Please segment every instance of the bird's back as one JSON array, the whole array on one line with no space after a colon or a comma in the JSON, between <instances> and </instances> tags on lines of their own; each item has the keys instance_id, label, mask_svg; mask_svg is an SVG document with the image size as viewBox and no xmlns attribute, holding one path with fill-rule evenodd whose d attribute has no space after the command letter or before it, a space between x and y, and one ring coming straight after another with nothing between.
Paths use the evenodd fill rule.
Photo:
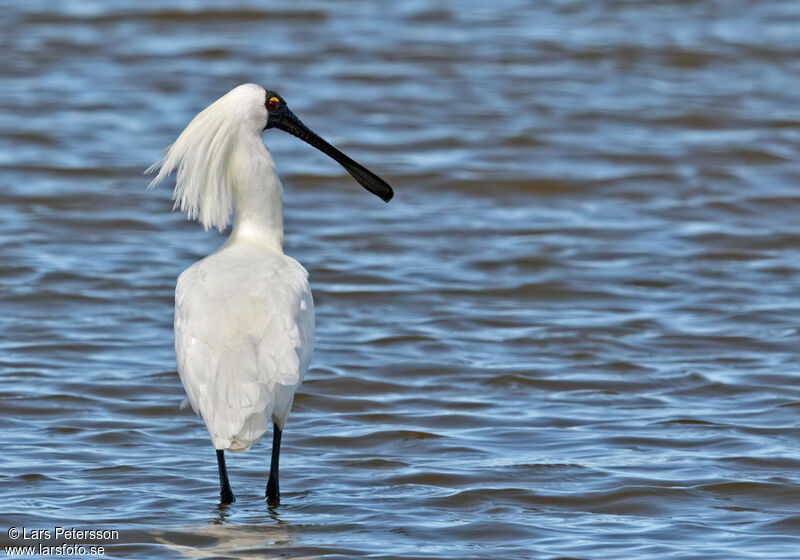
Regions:
<instances>
[{"instance_id":1,"label":"bird's back","mask_svg":"<svg viewBox=\"0 0 800 560\"><path fill-rule=\"evenodd\" d=\"M242 452L259 440L266 430L271 419L282 428L289 414L295 392L306 372L312 353L314 333L314 307L305 269L295 260L280 253L245 244L231 244L195 264L179 276L176 291L175 320L175 341L178 370L192 407L203 418L216 448Z\"/></svg>"}]
</instances>

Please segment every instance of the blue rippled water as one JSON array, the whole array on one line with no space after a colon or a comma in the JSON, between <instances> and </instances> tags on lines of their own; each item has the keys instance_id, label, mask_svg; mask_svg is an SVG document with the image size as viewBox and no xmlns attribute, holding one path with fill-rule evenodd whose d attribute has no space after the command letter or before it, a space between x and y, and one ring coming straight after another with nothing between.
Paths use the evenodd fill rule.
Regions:
<instances>
[{"instance_id":1,"label":"blue rippled water","mask_svg":"<svg viewBox=\"0 0 800 560\"><path fill-rule=\"evenodd\" d=\"M800 557L798 329L800 170L800 4L786 0L765 3L711 1L422 2L111 2L9 2L0 7L0 311L0 542L13 546L8 527L118 529L120 538L104 541L106 558L353 558L792 559ZM201 422L184 409L172 348L173 289L176 275L224 241L171 211L170 188L147 191L143 171L196 113L237 83L255 82L279 90L306 123L389 180L398 194L389 206L366 194L332 162L286 134L265 133L285 185L286 251L309 268L318 311L316 356L283 436L281 507L268 510L263 500L269 445L228 458L237 503L219 508L215 455Z\"/></svg>"}]
</instances>

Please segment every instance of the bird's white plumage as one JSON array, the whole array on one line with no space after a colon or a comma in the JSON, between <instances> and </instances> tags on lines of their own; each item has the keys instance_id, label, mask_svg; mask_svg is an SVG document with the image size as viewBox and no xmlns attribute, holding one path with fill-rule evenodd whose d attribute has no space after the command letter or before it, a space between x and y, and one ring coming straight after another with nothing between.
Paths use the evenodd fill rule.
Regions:
<instances>
[{"instance_id":1,"label":"bird's white plumage","mask_svg":"<svg viewBox=\"0 0 800 560\"><path fill-rule=\"evenodd\" d=\"M191 266L178 278L175 306L175 345L179 375L193 409L203 418L216 450L244 451L258 441L265 432L271 419L281 430L287 420L295 392L307 371L313 347L314 329L314 308L305 270L297 261L283 254L282 187L274 168L274 163L261 138L268 116L265 106L266 89L249 83L230 91L195 117L168 150L166 157L148 171L160 170L151 187L176 170L175 205L206 227L225 228L233 211L235 224L229 238L219 250Z\"/></svg>"},{"instance_id":2,"label":"bird's white plumage","mask_svg":"<svg viewBox=\"0 0 800 560\"><path fill-rule=\"evenodd\" d=\"M173 196L176 208L186 213L189 219L197 219L205 229L216 228L222 231L228 226L237 182L248 181L246 175L251 164L255 162L246 143L264 130L267 117L264 101L265 89L255 84L243 84L224 95L195 116L167 151L165 157L148 168L147 173L159 170L149 187L154 186L168 177L172 172L176 172L176 185Z\"/></svg>"},{"instance_id":3,"label":"bird's white plumage","mask_svg":"<svg viewBox=\"0 0 800 560\"><path fill-rule=\"evenodd\" d=\"M290 410L294 394L308 367L312 351L314 331L314 309L305 269L293 259L282 254L244 243L232 243L193 265L179 277L176 292L175 325L175 342L179 373L192 407L204 419L215 448L242 452L261 439L271 419L282 429Z\"/></svg>"}]
</instances>

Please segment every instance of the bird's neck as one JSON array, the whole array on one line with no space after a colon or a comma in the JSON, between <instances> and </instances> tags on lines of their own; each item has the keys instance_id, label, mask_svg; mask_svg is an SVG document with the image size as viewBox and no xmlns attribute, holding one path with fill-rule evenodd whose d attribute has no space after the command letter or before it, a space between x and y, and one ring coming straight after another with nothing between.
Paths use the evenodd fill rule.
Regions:
<instances>
[{"instance_id":1,"label":"bird's neck","mask_svg":"<svg viewBox=\"0 0 800 560\"><path fill-rule=\"evenodd\" d=\"M233 155L241 165L237 165L238 172L233 188L233 208L234 214L233 227L227 243L247 242L262 245L266 248L279 252L283 251L282 186L275 170L273 159L259 136L246 139L237 146L237 153Z\"/></svg>"}]
</instances>

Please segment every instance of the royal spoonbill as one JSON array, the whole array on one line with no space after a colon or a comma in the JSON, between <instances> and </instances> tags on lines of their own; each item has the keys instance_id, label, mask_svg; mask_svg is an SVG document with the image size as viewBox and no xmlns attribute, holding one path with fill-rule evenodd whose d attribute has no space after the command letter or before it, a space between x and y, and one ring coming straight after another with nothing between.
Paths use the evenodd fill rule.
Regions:
<instances>
[{"instance_id":1,"label":"royal spoonbill","mask_svg":"<svg viewBox=\"0 0 800 560\"><path fill-rule=\"evenodd\" d=\"M273 421L273 442L266 496L272 505L279 502L278 464L282 431L288 418L295 393L308 369L314 340L314 305L305 270L297 261L283 253L282 186L261 134L272 127L288 132L333 158L368 191L388 202L394 193L388 184L314 133L297 118L279 94L252 83L234 88L197 115L167 150L165 157L147 170L158 173L149 186L154 186L176 170L175 206L208 229L215 227L223 232L233 213L233 227L227 240L216 251L189 267L178 278L175 296L175 348L179 375L193 409L204 420L217 454L222 503L235 501L227 474L224 451L243 452L258 442Z\"/></svg>"}]
</instances>

